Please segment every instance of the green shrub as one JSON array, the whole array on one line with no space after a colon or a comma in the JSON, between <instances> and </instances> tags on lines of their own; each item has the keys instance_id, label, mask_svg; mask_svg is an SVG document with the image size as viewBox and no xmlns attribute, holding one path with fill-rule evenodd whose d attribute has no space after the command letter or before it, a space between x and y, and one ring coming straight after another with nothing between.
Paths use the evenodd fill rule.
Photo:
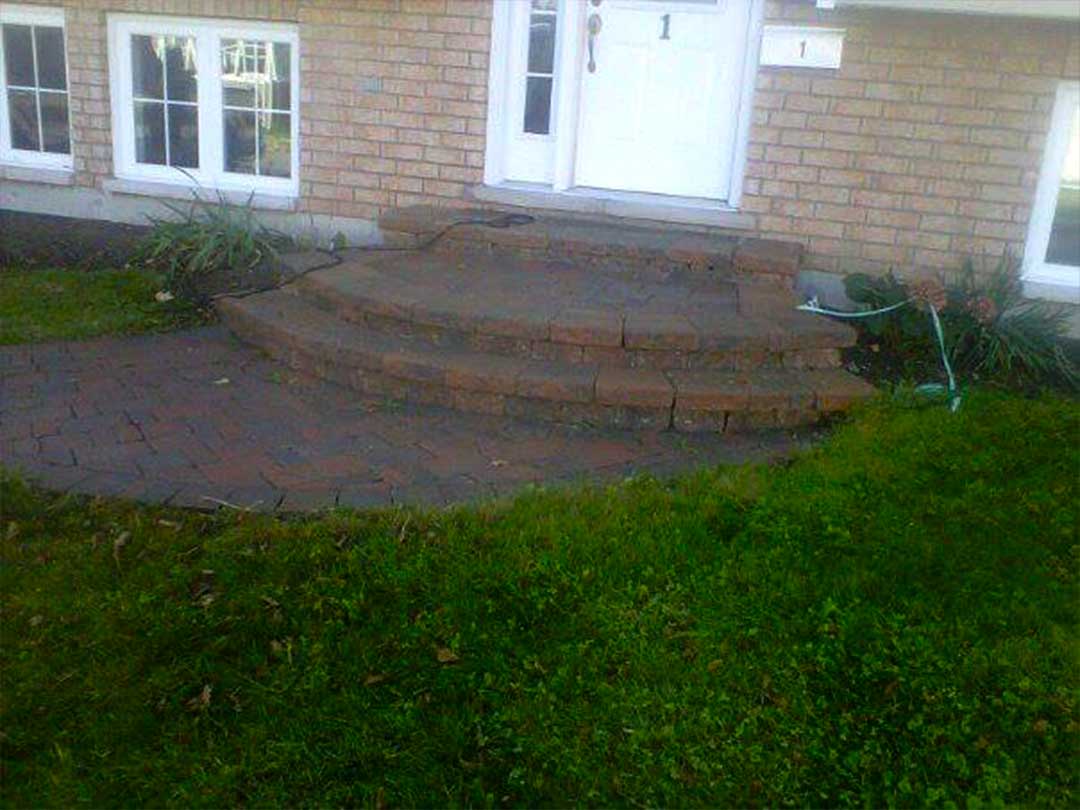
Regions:
<instances>
[{"instance_id":1,"label":"green shrub","mask_svg":"<svg viewBox=\"0 0 1080 810\"><path fill-rule=\"evenodd\" d=\"M970 259L956 278L942 285L942 304L938 307L949 358L956 372L969 380L980 380L1018 388L1048 385L1076 390L1079 380L1076 365L1063 346L1069 310L1061 306L1025 299L1015 262L1003 259L988 275L978 275ZM853 273L844 280L848 298L873 310L914 299L914 305L854 322L863 331L864 341L876 347L883 363L904 376L924 374L940 364L938 344L927 308L918 304L926 293L890 274L882 278Z\"/></svg>"},{"instance_id":2,"label":"green shrub","mask_svg":"<svg viewBox=\"0 0 1080 810\"><path fill-rule=\"evenodd\" d=\"M260 277L273 274L277 253L290 243L287 237L258 223L251 205L251 198L242 206L229 204L222 196L211 202L198 196L187 208L167 205L177 218L151 218L154 227L138 246L133 260L161 274L169 291L180 299L205 305L215 293L233 289L256 286Z\"/></svg>"}]
</instances>

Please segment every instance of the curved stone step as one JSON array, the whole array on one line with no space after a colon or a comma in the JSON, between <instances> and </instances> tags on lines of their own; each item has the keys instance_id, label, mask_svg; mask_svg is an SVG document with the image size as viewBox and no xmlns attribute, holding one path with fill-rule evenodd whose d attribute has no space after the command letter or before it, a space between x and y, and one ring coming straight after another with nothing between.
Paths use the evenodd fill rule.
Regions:
<instances>
[{"instance_id":1,"label":"curved stone step","mask_svg":"<svg viewBox=\"0 0 1080 810\"><path fill-rule=\"evenodd\" d=\"M448 406L463 410L614 427L695 430L733 430L809 423L873 392L869 385L839 370L765 370L737 373L708 370L665 371L555 362L486 354L451 345L437 347L407 335L395 335L343 320L286 291L280 290L239 299L221 299L217 305L222 318L237 334L298 369L305 370L367 394Z\"/></svg>"},{"instance_id":2,"label":"curved stone step","mask_svg":"<svg viewBox=\"0 0 1080 810\"><path fill-rule=\"evenodd\" d=\"M704 368L744 370L760 367L829 368L840 366L839 349L853 345L856 334L847 326L794 310L792 295L764 292L753 286L719 282L699 274L665 282L586 270L559 262L524 260L518 257L460 257L456 265L439 253L404 253L350 262L305 276L294 286L298 294L344 319L378 331L412 334L436 347L450 343L490 354L552 360L573 364L595 364L664 370Z\"/></svg>"},{"instance_id":3,"label":"curved stone step","mask_svg":"<svg viewBox=\"0 0 1080 810\"><path fill-rule=\"evenodd\" d=\"M501 248L582 262L627 264L661 270L679 267L706 269L736 277L754 277L766 279L777 286L790 288L801 263L803 248L799 243L756 238L714 228L686 227L666 223L634 223L578 214L571 218L549 212L476 208L464 209L419 205L390 210L379 218L380 231L396 243L420 245L438 235L437 249L450 251ZM508 213L529 213L534 221L509 227L491 227Z\"/></svg>"}]
</instances>

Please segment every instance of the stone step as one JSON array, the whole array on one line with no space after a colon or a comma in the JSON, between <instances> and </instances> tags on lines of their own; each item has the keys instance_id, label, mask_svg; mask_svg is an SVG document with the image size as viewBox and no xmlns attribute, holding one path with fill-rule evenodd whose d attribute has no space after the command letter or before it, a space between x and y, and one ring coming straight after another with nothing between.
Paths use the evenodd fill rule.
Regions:
<instances>
[{"instance_id":1,"label":"stone step","mask_svg":"<svg viewBox=\"0 0 1080 810\"><path fill-rule=\"evenodd\" d=\"M800 243L754 238L719 229L685 228L666 223L653 225L628 225L624 222L561 217L547 212L485 208L459 209L420 205L391 210L378 219L383 236L393 244L418 246L430 243L439 251L510 249L518 252L616 267L627 266L659 270L682 268L712 272L736 278L754 278L790 290L801 263L803 248ZM532 218L529 222L505 226L507 214Z\"/></svg>"},{"instance_id":2,"label":"stone step","mask_svg":"<svg viewBox=\"0 0 1080 810\"><path fill-rule=\"evenodd\" d=\"M283 362L370 395L448 406L469 411L623 428L698 430L738 430L807 424L872 393L869 385L839 369L806 370L764 369L748 372L709 370L656 370L536 360L439 347L406 335L396 335L344 320L284 289L242 298L219 300L218 309L225 322L241 337L260 346Z\"/></svg>"},{"instance_id":3,"label":"stone step","mask_svg":"<svg viewBox=\"0 0 1080 810\"><path fill-rule=\"evenodd\" d=\"M408 336L433 347L563 362L664 370L693 369L746 370L761 367L806 369L839 367L839 349L853 345L856 335L849 327L795 310L791 293L720 281L697 272L669 273L665 280L580 268L573 263L505 255L449 257L441 253L413 252L366 257L307 275L292 287L300 296L344 319L376 331Z\"/></svg>"}]
</instances>

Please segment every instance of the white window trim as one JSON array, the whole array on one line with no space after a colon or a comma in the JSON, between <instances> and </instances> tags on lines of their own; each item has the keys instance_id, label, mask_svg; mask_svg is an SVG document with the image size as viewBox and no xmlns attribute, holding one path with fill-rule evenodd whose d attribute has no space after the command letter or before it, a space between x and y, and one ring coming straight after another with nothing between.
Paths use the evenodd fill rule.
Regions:
<instances>
[{"instance_id":1,"label":"white window trim","mask_svg":"<svg viewBox=\"0 0 1080 810\"><path fill-rule=\"evenodd\" d=\"M70 69L68 54L64 9L54 7L18 6L0 3L0 24L32 25L61 28L64 44L66 94L68 98L69 150L66 154L12 148L11 141L5 60L0 57L0 119L3 123L0 127L0 164L19 167L69 171L73 169L71 126L72 113L71 108Z\"/></svg>"},{"instance_id":2,"label":"white window trim","mask_svg":"<svg viewBox=\"0 0 1080 810\"><path fill-rule=\"evenodd\" d=\"M117 14L110 14L108 21L110 86L112 102L114 173L117 179L134 183L164 183L189 188L296 198L299 194L299 97L299 39L296 26L289 24ZM290 75L291 177L285 178L231 173L224 170L224 119L222 103L220 48L222 39L247 39L290 44ZM131 67L131 36L137 34L192 36L196 38L198 82L199 168L195 170L137 163L135 159L133 102L133 79Z\"/></svg>"},{"instance_id":3,"label":"white window trim","mask_svg":"<svg viewBox=\"0 0 1080 810\"><path fill-rule=\"evenodd\" d=\"M1058 88L1028 231L1023 262L1023 279L1030 284L1055 286L1080 291L1080 267L1047 263L1045 259L1056 209L1074 112L1080 100L1080 82L1068 81L1060 84Z\"/></svg>"}]
</instances>

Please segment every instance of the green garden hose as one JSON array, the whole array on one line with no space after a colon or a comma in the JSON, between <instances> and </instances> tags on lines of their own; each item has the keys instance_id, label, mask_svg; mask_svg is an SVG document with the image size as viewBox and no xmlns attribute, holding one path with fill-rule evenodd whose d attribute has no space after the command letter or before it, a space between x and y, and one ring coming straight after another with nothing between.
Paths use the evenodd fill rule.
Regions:
<instances>
[{"instance_id":1,"label":"green garden hose","mask_svg":"<svg viewBox=\"0 0 1080 810\"><path fill-rule=\"evenodd\" d=\"M947 387L937 383L925 383L917 386L916 391L928 395L948 397L950 410L954 412L958 410L962 400L947 353L943 330L937 310L932 304L927 303L936 334L941 360L948 382ZM884 314L914 303L914 299L910 298L890 306L874 310L858 312L845 312L821 308L815 295L805 304L797 306L797 310L844 319L860 319Z\"/></svg>"}]
</instances>

